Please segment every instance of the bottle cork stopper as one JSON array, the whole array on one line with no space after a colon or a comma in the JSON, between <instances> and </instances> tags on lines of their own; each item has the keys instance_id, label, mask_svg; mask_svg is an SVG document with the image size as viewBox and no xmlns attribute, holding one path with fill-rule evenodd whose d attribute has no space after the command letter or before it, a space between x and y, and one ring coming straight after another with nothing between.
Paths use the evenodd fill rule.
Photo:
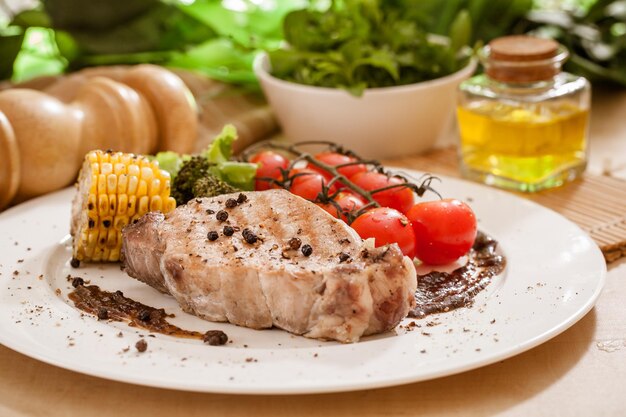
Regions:
<instances>
[{"instance_id":1,"label":"bottle cork stopper","mask_svg":"<svg viewBox=\"0 0 626 417\"><path fill-rule=\"evenodd\" d=\"M486 68L486 73L490 77L501 82L520 83L540 81L549 79L560 72L560 63L551 62L559 53L559 43L553 40L540 38L524 35L514 35L494 39L489 44L489 62Z\"/></svg>"},{"instance_id":2,"label":"bottle cork stopper","mask_svg":"<svg viewBox=\"0 0 626 417\"><path fill-rule=\"evenodd\" d=\"M559 45L556 41L550 39L546 39L522 35L515 35L498 38L493 40L489 43L492 59L507 61L532 61L548 59L553 57L557 54Z\"/></svg>"}]
</instances>

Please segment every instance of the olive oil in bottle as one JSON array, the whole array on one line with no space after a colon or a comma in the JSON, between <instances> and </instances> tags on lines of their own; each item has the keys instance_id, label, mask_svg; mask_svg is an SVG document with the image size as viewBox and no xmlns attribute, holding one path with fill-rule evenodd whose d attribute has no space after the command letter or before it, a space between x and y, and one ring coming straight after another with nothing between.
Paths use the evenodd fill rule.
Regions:
<instances>
[{"instance_id":1,"label":"olive oil in bottle","mask_svg":"<svg viewBox=\"0 0 626 417\"><path fill-rule=\"evenodd\" d=\"M587 139L589 112L589 84L584 78L561 72L560 67L568 52L556 42L524 36L514 36L497 39L484 49L481 56L487 73L472 78L460 86L457 112L460 134L459 154L461 162L461 170L466 177L500 187L531 192L560 185L579 176L585 170L587 158Z\"/></svg>"}]
</instances>

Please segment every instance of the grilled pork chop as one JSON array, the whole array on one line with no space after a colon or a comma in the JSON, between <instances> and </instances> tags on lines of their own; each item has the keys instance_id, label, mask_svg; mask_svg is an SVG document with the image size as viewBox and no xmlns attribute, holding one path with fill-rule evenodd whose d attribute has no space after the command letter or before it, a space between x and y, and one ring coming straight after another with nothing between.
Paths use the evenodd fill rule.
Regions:
<instances>
[{"instance_id":1,"label":"grilled pork chop","mask_svg":"<svg viewBox=\"0 0 626 417\"><path fill-rule=\"evenodd\" d=\"M193 200L165 216L158 212L149 213L124 229L122 254L125 270L131 276L175 297L185 311L211 321L226 322L256 329L276 327L307 337L352 342L358 341L361 336L387 331L395 327L413 305L417 281L414 265L395 244L376 248L369 247L349 226L333 217L317 206L284 190L268 190Z\"/></svg>"}]
</instances>

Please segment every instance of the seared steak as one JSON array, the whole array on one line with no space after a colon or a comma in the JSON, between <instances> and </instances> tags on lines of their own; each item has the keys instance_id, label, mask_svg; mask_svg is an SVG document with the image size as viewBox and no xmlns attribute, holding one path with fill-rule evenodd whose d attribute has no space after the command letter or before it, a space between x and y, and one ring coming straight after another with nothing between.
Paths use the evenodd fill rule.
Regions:
<instances>
[{"instance_id":1,"label":"seared steak","mask_svg":"<svg viewBox=\"0 0 626 417\"><path fill-rule=\"evenodd\" d=\"M363 241L351 228L315 205L284 190L269 190L192 200L166 216L159 213L150 213L123 230L123 261L127 274L161 291L173 295L185 311L211 321L222 321L257 329L275 326L308 337L353 342L365 335L387 331L395 327L413 305L416 286L416 273L412 261L404 257L396 244L375 248Z\"/></svg>"}]
</instances>

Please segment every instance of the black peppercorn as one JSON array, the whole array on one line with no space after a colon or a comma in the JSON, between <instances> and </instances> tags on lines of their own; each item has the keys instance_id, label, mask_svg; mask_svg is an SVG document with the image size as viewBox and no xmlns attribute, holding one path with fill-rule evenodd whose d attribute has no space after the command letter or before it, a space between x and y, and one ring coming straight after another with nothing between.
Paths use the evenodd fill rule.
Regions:
<instances>
[{"instance_id":1,"label":"black peppercorn","mask_svg":"<svg viewBox=\"0 0 626 417\"><path fill-rule=\"evenodd\" d=\"M142 353L146 351L148 346L148 344L145 339L140 339L137 343L136 341L135 348L136 348L138 352Z\"/></svg>"},{"instance_id":2,"label":"black peppercorn","mask_svg":"<svg viewBox=\"0 0 626 417\"><path fill-rule=\"evenodd\" d=\"M237 202L238 204L242 204L247 201L247 196L245 194L241 193L238 195Z\"/></svg>"},{"instance_id":3,"label":"black peppercorn","mask_svg":"<svg viewBox=\"0 0 626 417\"><path fill-rule=\"evenodd\" d=\"M223 331L217 330L210 330L205 333L203 337L203 341L208 344L214 346L220 345L224 345L228 341L228 337Z\"/></svg>"},{"instance_id":4,"label":"black peppercorn","mask_svg":"<svg viewBox=\"0 0 626 417\"><path fill-rule=\"evenodd\" d=\"M70 262L71 267L74 268L78 268L80 265L80 261L78 259L74 258L72 258Z\"/></svg>"},{"instance_id":5,"label":"black peppercorn","mask_svg":"<svg viewBox=\"0 0 626 417\"><path fill-rule=\"evenodd\" d=\"M97 316L99 320L106 320L109 318L107 309L103 307L102 307L98 309Z\"/></svg>"},{"instance_id":6,"label":"black peppercorn","mask_svg":"<svg viewBox=\"0 0 626 417\"><path fill-rule=\"evenodd\" d=\"M302 246L301 251L303 255L308 257L309 256L312 254L313 250L313 249L310 244L306 244Z\"/></svg>"},{"instance_id":7,"label":"black peppercorn","mask_svg":"<svg viewBox=\"0 0 626 417\"><path fill-rule=\"evenodd\" d=\"M339 260L340 262L344 262L350 259L350 255L344 252L341 252L339 255Z\"/></svg>"},{"instance_id":8,"label":"black peppercorn","mask_svg":"<svg viewBox=\"0 0 626 417\"><path fill-rule=\"evenodd\" d=\"M214 210L208 209L206 211L207 214L214 214L215 212Z\"/></svg>"},{"instance_id":9,"label":"black peppercorn","mask_svg":"<svg viewBox=\"0 0 626 417\"><path fill-rule=\"evenodd\" d=\"M218 233L215 231L209 231L207 235L207 239L210 241L214 241L218 239Z\"/></svg>"},{"instance_id":10,"label":"black peppercorn","mask_svg":"<svg viewBox=\"0 0 626 417\"><path fill-rule=\"evenodd\" d=\"M257 242L258 238L256 234L250 230L246 228L242 231L242 235L247 243L249 244L253 244Z\"/></svg>"},{"instance_id":11,"label":"black peppercorn","mask_svg":"<svg viewBox=\"0 0 626 417\"><path fill-rule=\"evenodd\" d=\"M224 226L223 230L223 234L226 236L232 236L234 233L234 228L230 226Z\"/></svg>"},{"instance_id":12,"label":"black peppercorn","mask_svg":"<svg viewBox=\"0 0 626 417\"><path fill-rule=\"evenodd\" d=\"M227 220L228 218L228 214L226 211L222 210L221 210L217 212L216 216L217 220L223 222Z\"/></svg>"},{"instance_id":13,"label":"black peppercorn","mask_svg":"<svg viewBox=\"0 0 626 417\"><path fill-rule=\"evenodd\" d=\"M233 198L228 198L225 203L225 207L229 208L233 208L237 206L237 200Z\"/></svg>"},{"instance_id":14,"label":"black peppercorn","mask_svg":"<svg viewBox=\"0 0 626 417\"><path fill-rule=\"evenodd\" d=\"M84 281L83 279L79 277L74 277L72 281L72 285L75 289L76 288L79 286L80 286L84 285Z\"/></svg>"}]
</instances>

